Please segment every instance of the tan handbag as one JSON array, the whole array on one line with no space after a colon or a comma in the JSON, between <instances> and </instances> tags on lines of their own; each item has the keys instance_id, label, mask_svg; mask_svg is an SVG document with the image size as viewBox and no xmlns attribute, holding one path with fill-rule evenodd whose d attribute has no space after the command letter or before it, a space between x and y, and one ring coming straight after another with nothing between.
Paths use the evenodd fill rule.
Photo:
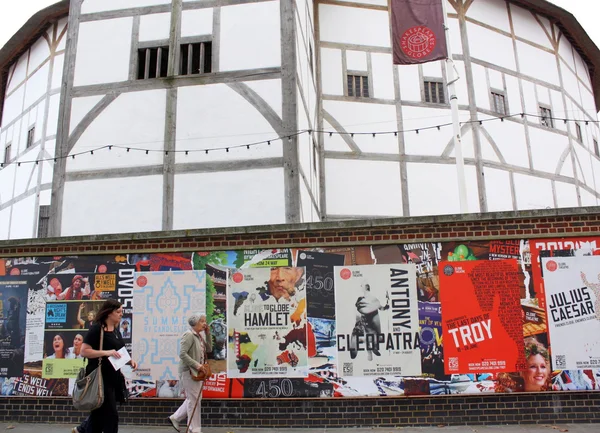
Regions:
<instances>
[{"instance_id":1,"label":"tan handbag","mask_svg":"<svg viewBox=\"0 0 600 433\"><path fill-rule=\"evenodd\" d=\"M203 381L212 375L212 372L208 360L206 348L206 342L203 341L204 357L205 362L201 365L199 369L197 370L190 368L190 373L192 380L197 381ZM208 339L208 334L207 337ZM201 338L203 337L198 337Z\"/></svg>"},{"instance_id":2,"label":"tan handbag","mask_svg":"<svg viewBox=\"0 0 600 433\"><path fill-rule=\"evenodd\" d=\"M73 404L75 409L89 411L99 408L104 403L104 393L102 373L101 369L102 357L100 357L98 363L98 367L93 370L89 375L85 375L85 368L81 368L79 372L73 388L72 394ZM103 349L103 341L104 331L101 326L101 334L99 351Z\"/></svg>"}]
</instances>

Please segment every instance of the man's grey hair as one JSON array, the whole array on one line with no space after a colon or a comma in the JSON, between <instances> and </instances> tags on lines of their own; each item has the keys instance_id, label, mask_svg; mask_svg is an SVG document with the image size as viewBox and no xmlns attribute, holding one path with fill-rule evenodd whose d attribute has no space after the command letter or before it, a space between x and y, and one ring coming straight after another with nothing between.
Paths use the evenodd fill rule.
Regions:
<instances>
[{"instance_id":1,"label":"man's grey hair","mask_svg":"<svg viewBox=\"0 0 600 433\"><path fill-rule=\"evenodd\" d=\"M196 326L199 321L203 318L206 319L206 316L204 315L193 315L188 318L188 324L192 327Z\"/></svg>"}]
</instances>

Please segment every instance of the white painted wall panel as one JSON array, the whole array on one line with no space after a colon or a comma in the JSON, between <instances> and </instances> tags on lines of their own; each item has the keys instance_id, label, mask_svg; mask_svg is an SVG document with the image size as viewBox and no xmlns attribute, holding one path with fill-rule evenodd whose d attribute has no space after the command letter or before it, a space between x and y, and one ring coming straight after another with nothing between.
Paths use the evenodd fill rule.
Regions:
<instances>
[{"instance_id":1,"label":"white painted wall panel","mask_svg":"<svg viewBox=\"0 0 600 433\"><path fill-rule=\"evenodd\" d=\"M555 182L556 195L557 199L557 203L558 207L578 207L577 194L575 185L561 182Z\"/></svg>"},{"instance_id":2,"label":"white painted wall panel","mask_svg":"<svg viewBox=\"0 0 600 433\"><path fill-rule=\"evenodd\" d=\"M344 152L349 152L352 150L344 140L344 137L340 134L335 133L330 136L325 132L323 142L325 151ZM336 131L334 127L328 122L324 119L323 124L324 131Z\"/></svg>"},{"instance_id":3,"label":"white painted wall panel","mask_svg":"<svg viewBox=\"0 0 600 433\"><path fill-rule=\"evenodd\" d=\"M341 50L336 49L322 48L321 51L321 75L322 93L325 95L343 95L344 93L343 87L344 81L342 66Z\"/></svg>"},{"instance_id":4,"label":"white painted wall panel","mask_svg":"<svg viewBox=\"0 0 600 433\"><path fill-rule=\"evenodd\" d=\"M404 132L405 148L406 155L423 155L440 156L452 138L452 128L447 126L439 130L435 129L422 130L418 134L412 131L416 129L434 126L440 124L451 123L451 115L448 110L431 108L411 107L404 107L402 112L403 116L403 129L408 132Z\"/></svg>"},{"instance_id":5,"label":"white painted wall panel","mask_svg":"<svg viewBox=\"0 0 600 433\"><path fill-rule=\"evenodd\" d=\"M578 101L580 100L579 90L579 86L577 78L575 74L569 70L561 61L561 71L563 79L564 89L570 97Z\"/></svg>"},{"instance_id":6,"label":"white painted wall panel","mask_svg":"<svg viewBox=\"0 0 600 433\"><path fill-rule=\"evenodd\" d=\"M357 71L367 72L368 68L367 67L367 53L362 51L346 50L346 62L348 70Z\"/></svg>"},{"instance_id":7,"label":"white painted wall panel","mask_svg":"<svg viewBox=\"0 0 600 433\"><path fill-rule=\"evenodd\" d=\"M442 62L440 61L434 61L436 62L431 62L425 63L421 65L423 73L423 76L428 77L442 78L443 77L442 70Z\"/></svg>"},{"instance_id":8,"label":"white painted wall panel","mask_svg":"<svg viewBox=\"0 0 600 433\"><path fill-rule=\"evenodd\" d=\"M509 172L502 170L493 169L488 167L484 167L484 174L486 185L488 212L495 212L513 210L510 176Z\"/></svg>"},{"instance_id":9,"label":"white painted wall panel","mask_svg":"<svg viewBox=\"0 0 600 433\"><path fill-rule=\"evenodd\" d=\"M579 87L581 98L580 102L586 113L590 117L595 120L597 119L597 115L595 102L593 94L585 87L584 87L582 83L579 83Z\"/></svg>"},{"instance_id":10,"label":"white painted wall panel","mask_svg":"<svg viewBox=\"0 0 600 433\"><path fill-rule=\"evenodd\" d=\"M502 122L487 122L483 125L496 144L507 164L523 167L529 167L526 141L525 137L524 126L519 123L508 121Z\"/></svg>"},{"instance_id":11,"label":"white painted wall panel","mask_svg":"<svg viewBox=\"0 0 600 433\"><path fill-rule=\"evenodd\" d=\"M421 85L419 77L419 72L418 65L411 65L409 66L396 66L398 73L400 89L401 99L407 101L421 101Z\"/></svg>"},{"instance_id":12,"label":"white painted wall panel","mask_svg":"<svg viewBox=\"0 0 600 433\"><path fill-rule=\"evenodd\" d=\"M581 171L583 175L583 180L586 185L591 185L594 183L594 179L592 171L592 164L591 164L589 151L576 142L574 146L578 167Z\"/></svg>"},{"instance_id":13,"label":"white painted wall panel","mask_svg":"<svg viewBox=\"0 0 600 433\"><path fill-rule=\"evenodd\" d=\"M12 77L10 79L7 89L6 94L8 95L13 92L16 88L18 86L25 81L27 73L27 69L29 56L29 50L20 57L16 64L11 70Z\"/></svg>"},{"instance_id":14,"label":"white painted wall panel","mask_svg":"<svg viewBox=\"0 0 600 433\"><path fill-rule=\"evenodd\" d=\"M53 67L51 87L53 89L60 89L62 85L63 71L65 58L64 53L55 57L53 61Z\"/></svg>"},{"instance_id":15,"label":"white painted wall panel","mask_svg":"<svg viewBox=\"0 0 600 433\"><path fill-rule=\"evenodd\" d=\"M566 116L571 117L564 105L562 93L558 91L550 90L550 92L552 103L553 117L555 117L554 124L554 128L566 132L567 130L567 125L563 122L558 120Z\"/></svg>"},{"instance_id":16,"label":"white painted wall panel","mask_svg":"<svg viewBox=\"0 0 600 433\"><path fill-rule=\"evenodd\" d=\"M17 174L14 191L14 196L17 197L25 193L29 190L34 187L37 180L39 165L31 164L22 164L21 167L17 166ZM26 152L21 159L26 160L34 159L31 152Z\"/></svg>"},{"instance_id":17,"label":"white painted wall panel","mask_svg":"<svg viewBox=\"0 0 600 433\"><path fill-rule=\"evenodd\" d=\"M475 95L476 103L477 107L489 110L490 108L489 88L488 87L485 69L484 67L473 63L472 69L473 73L473 82L472 84L475 90Z\"/></svg>"},{"instance_id":18,"label":"white painted wall panel","mask_svg":"<svg viewBox=\"0 0 600 433\"><path fill-rule=\"evenodd\" d=\"M187 10L182 12L182 18L181 33L182 37L187 37L201 35L212 35L213 31L213 8L205 8L207 9Z\"/></svg>"},{"instance_id":19,"label":"white painted wall panel","mask_svg":"<svg viewBox=\"0 0 600 433\"><path fill-rule=\"evenodd\" d=\"M395 100L393 69L392 56L388 54L372 53L371 57L372 61L373 79L373 97L381 99L388 99Z\"/></svg>"},{"instance_id":20,"label":"white painted wall panel","mask_svg":"<svg viewBox=\"0 0 600 433\"><path fill-rule=\"evenodd\" d=\"M66 182L64 192L64 208L62 222L62 236L70 236L89 234L126 233L162 230L162 188L163 176L138 177L109 179L100 179L89 181Z\"/></svg>"},{"instance_id":21,"label":"white painted wall panel","mask_svg":"<svg viewBox=\"0 0 600 433\"><path fill-rule=\"evenodd\" d=\"M531 81L525 80L521 80L523 97L525 105L525 113L535 115L539 115L539 109L538 102L536 94L535 85ZM530 121L539 123L539 119L535 118L529 118Z\"/></svg>"},{"instance_id":22,"label":"white painted wall panel","mask_svg":"<svg viewBox=\"0 0 600 433\"><path fill-rule=\"evenodd\" d=\"M281 52L280 15L279 2L262 2L259 3L231 6L221 8L221 24L220 71L227 71L281 66Z\"/></svg>"},{"instance_id":23,"label":"white painted wall panel","mask_svg":"<svg viewBox=\"0 0 600 433\"><path fill-rule=\"evenodd\" d=\"M550 180L516 173L514 176L517 204L518 210L554 208L554 203L551 182Z\"/></svg>"},{"instance_id":24,"label":"white painted wall panel","mask_svg":"<svg viewBox=\"0 0 600 433\"><path fill-rule=\"evenodd\" d=\"M16 203L12 207L12 216L10 228L10 239L18 239L31 238L32 234L32 229L34 221L34 217L38 215L35 209L35 196L32 195Z\"/></svg>"},{"instance_id":25,"label":"white painted wall panel","mask_svg":"<svg viewBox=\"0 0 600 433\"><path fill-rule=\"evenodd\" d=\"M411 216L450 214L460 213L458 194L456 167L452 164L432 164L408 163L407 167L409 191L410 211ZM469 212L478 212L479 208L475 172L475 168L471 166L465 166L465 176L467 187L467 201L469 208Z\"/></svg>"},{"instance_id":26,"label":"white painted wall panel","mask_svg":"<svg viewBox=\"0 0 600 433\"><path fill-rule=\"evenodd\" d=\"M545 104L551 106L552 106L552 103L549 89L545 86L544 85L536 84L535 87L538 100L539 103Z\"/></svg>"},{"instance_id":27,"label":"white painted wall panel","mask_svg":"<svg viewBox=\"0 0 600 433\"><path fill-rule=\"evenodd\" d=\"M461 37L461 33L459 23L457 19L449 17L447 21L449 29L451 49L453 54L463 54L463 51Z\"/></svg>"},{"instance_id":28,"label":"white painted wall panel","mask_svg":"<svg viewBox=\"0 0 600 433\"><path fill-rule=\"evenodd\" d=\"M5 203L13 198L13 191L16 169L18 164L10 163L10 164L0 169L0 203ZM0 152L2 156L2 161L4 161L4 149L1 149Z\"/></svg>"},{"instance_id":29,"label":"white painted wall panel","mask_svg":"<svg viewBox=\"0 0 600 433\"><path fill-rule=\"evenodd\" d=\"M30 74L36 69L40 67L43 63L47 61L50 55L50 48L45 38L41 37L31 46L30 50L30 54L28 68L28 73Z\"/></svg>"},{"instance_id":30,"label":"white painted wall panel","mask_svg":"<svg viewBox=\"0 0 600 433\"><path fill-rule=\"evenodd\" d=\"M494 89L503 90L504 88L503 78L503 74L500 72L490 68L486 68L486 71L488 75L490 87Z\"/></svg>"},{"instance_id":31,"label":"white painted wall panel","mask_svg":"<svg viewBox=\"0 0 600 433\"><path fill-rule=\"evenodd\" d=\"M507 7L505 1L491 0L477 0L472 3L467 12L468 17L489 25L500 29L506 32L510 32L510 24L508 16ZM448 12L455 12L455 10L448 3Z\"/></svg>"},{"instance_id":32,"label":"white painted wall panel","mask_svg":"<svg viewBox=\"0 0 600 433\"><path fill-rule=\"evenodd\" d=\"M9 238L8 236L9 232L10 214L11 210L10 207L2 210L0 210L0 239L4 240Z\"/></svg>"},{"instance_id":33,"label":"white painted wall panel","mask_svg":"<svg viewBox=\"0 0 600 433\"><path fill-rule=\"evenodd\" d=\"M22 113L24 98L25 89L23 85L17 89L10 95L4 100L4 104L2 116L2 126L6 125L14 120Z\"/></svg>"},{"instance_id":34,"label":"white painted wall panel","mask_svg":"<svg viewBox=\"0 0 600 433\"><path fill-rule=\"evenodd\" d=\"M73 98L72 103L70 121L70 128L69 133L72 133L74 129L78 126L80 122L90 111L95 105L103 99L103 95L95 95L93 96L81 97Z\"/></svg>"},{"instance_id":35,"label":"white painted wall panel","mask_svg":"<svg viewBox=\"0 0 600 433\"><path fill-rule=\"evenodd\" d=\"M131 40L133 18L129 17L116 19L86 22L80 24L74 80L74 85L79 86L124 81L128 80Z\"/></svg>"},{"instance_id":36,"label":"white painted wall panel","mask_svg":"<svg viewBox=\"0 0 600 433\"><path fill-rule=\"evenodd\" d=\"M24 101L24 106L25 108L29 107L35 103L36 101L47 93L48 82L49 72L49 63L47 63L41 68L27 80L26 91Z\"/></svg>"},{"instance_id":37,"label":"white painted wall panel","mask_svg":"<svg viewBox=\"0 0 600 433\"><path fill-rule=\"evenodd\" d=\"M345 43L349 44L366 45L385 47L390 47L389 15L387 11L382 11L339 6L324 4L319 4L320 37L322 41Z\"/></svg>"},{"instance_id":38,"label":"white painted wall panel","mask_svg":"<svg viewBox=\"0 0 600 433\"><path fill-rule=\"evenodd\" d=\"M510 6L514 28L516 36L543 46L547 48L553 48L549 38L545 31L545 27L536 21L534 14L530 11L518 6L510 4L512 5Z\"/></svg>"},{"instance_id":39,"label":"white painted wall panel","mask_svg":"<svg viewBox=\"0 0 600 433\"><path fill-rule=\"evenodd\" d=\"M280 118L282 115L282 96L281 79L275 79L273 80L260 80L246 82L246 85L256 92L263 100L265 100Z\"/></svg>"},{"instance_id":40,"label":"white painted wall panel","mask_svg":"<svg viewBox=\"0 0 600 433\"><path fill-rule=\"evenodd\" d=\"M139 42L166 39L169 39L170 27L171 13L163 13L159 14L142 15L140 18Z\"/></svg>"},{"instance_id":41,"label":"white painted wall panel","mask_svg":"<svg viewBox=\"0 0 600 433\"><path fill-rule=\"evenodd\" d=\"M512 76L507 75L505 76L506 86L506 101L508 105L508 110L509 114L511 114L523 112L520 90L518 80L517 78Z\"/></svg>"},{"instance_id":42,"label":"white painted wall panel","mask_svg":"<svg viewBox=\"0 0 600 433\"><path fill-rule=\"evenodd\" d=\"M478 59L492 63L512 70L516 69L513 47L513 43L511 38L474 24L467 22L467 30L471 55L474 59ZM495 49L490 49L491 46Z\"/></svg>"},{"instance_id":43,"label":"white painted wall panel","mask_svg":"<svg viewBox=\"0 0 600 433\"><path fill-rule=\"evenodd\" d=\"M271 224L285 223L284 182L283 169L279 168L246 171L185 174L175 176L174 203L174 214L173 219L174 229L224 227ZM222 198L214 201L215 196Z\"/></svg>"},{"instance_id":44,"label":"white painted wall panel","mask_svg":"<svg viewBox=\"0 0 600 433\"><path fill-rule=\"evenodd\" d=\"M66 27L68 23L68 18L64 18L60 19L57 24L57 37L59 37L63 31L64 29L64 33L60 39L57 48L57 50L62 50L66 49L67 31Z\"/></svg>"},{"instance_id":45,"label":"white painted wall panel","mask_svg":"<svg viewBox=\"0 0 600 433\"><path fill-rule=\"evenodd\" d=\"M568 145L568 139L541 128L529 128L531 143L531 149L533 160L533 168L550 173L554 173L558 167L560 157Z\"/></svg>"},{"instance_id":46,"label":"white painted wall panel","mask_svg":"<svg viewBox=\"0 0 600 433\"><path fill-rule=\"evenodd\" d=\"M573 50L574 55L575 59L576 67L575 72L576 70L577 75L588 88L592 87L590 76L589 68L588 67L583 60L581 56L577 51Z\"/></svg>"},{"instance_id":47,"label":"white painted wall panel","mask_svg":"<svg viewBox=\"0 0 600 433\"><path fill-rule=\"evenodd\" d=\"M563 33L559 42L559 47L558 51L561 58L575 71L575 63L573 55L573 50L572 46ZM561 33L561 32L556 35Z\"/></svg>"},{"instance_id":48,"label":"white painted wall panel","mask_svg":"<svg viewBox=\"0 0 600 433\"><path fill-rule=\"evenodd\" d=\"M50 98L47 127L47 133L46 131L47 136L56 135L57 131L59 117L60 99L60 94L53 94Z\"/></svg>"},{"instance_id":49,"label":"white painted wall panel","mask_svg":"<svg viewBox=\"0 0 600 433\"><path fill-rule=\"evenodd\" d=\"M599 200L591 194L585 190L581 189L580 191L582 206L598 206L599 202Z\"/></svg>"},{"instance_id":50,"label":"white painted wall panel","mask_svg":"<svg viewBox=\"0 0 600 433\"><path fill-rule=\"evenodd\" d=\"M106 11L148 6L167 4L171 4L171 0L87 0L83 2L81 12L85 14Z\"/></svg>"},{"instance_id":51,"label":"white painted wall panel","mask_svg":"<svg viewBox=\"0 0 600 433\"><path fill-rule=\"evenodd\" d=\"M521 42L517 40L517 50L522 74L528 75L555 85L559 85L558 69L557 68L555 55Z\"/></svg>"},{"instance_id":52,"label":"white painted wall panel","mask_svg":"<svg viewBox=\"0 0 600 433\"><path fill-rule=\"evenodd\" d=\"M327 159L325 163L327 175L326 184L327 214L332 215L350 215L367 216L371 215L388 216L402 215L402 206L399 163L393 162L384 162L349 160L335 160Z\"/></svg>"}]
</instances>

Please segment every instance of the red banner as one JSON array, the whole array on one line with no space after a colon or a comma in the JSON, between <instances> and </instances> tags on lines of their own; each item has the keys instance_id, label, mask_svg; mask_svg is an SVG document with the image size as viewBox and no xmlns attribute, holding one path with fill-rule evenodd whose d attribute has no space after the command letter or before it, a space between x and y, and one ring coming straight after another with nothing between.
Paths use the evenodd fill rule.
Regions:
<instances>
[{"instance_id":1,"label":"red banner","mask_svg":"<svg viewBox=\"0 0 600 433\"><path fill-rule=\"evenodd\" d=\"M518 265L515 259L508 260L445 262L440 263L440 289L442 308L442 330L443 334L445 370L446 374L491 373L521 371L525 365L525 356L523 338L523 324L520 303L520 283Z\"/></svg>"},{"instance_id":2,"label":"red banner","mask_svg":"<svg viewBox=\"0 0 600 433\"><path fill-rule=\"evenodd\" d=\"M391 7L391 19L393 43L393 63L402 65L424 63L447 58L447 43L445 35L442 0L392 0Z\"/></svg>"}]
</instances>

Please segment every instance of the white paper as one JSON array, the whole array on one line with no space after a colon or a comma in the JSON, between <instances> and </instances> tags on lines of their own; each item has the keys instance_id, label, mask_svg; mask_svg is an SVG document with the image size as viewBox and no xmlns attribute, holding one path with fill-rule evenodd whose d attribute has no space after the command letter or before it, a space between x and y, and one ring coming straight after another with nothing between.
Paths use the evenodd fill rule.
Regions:
<instances>
[{"instance_id":1,"label":"white paper","mask_svg":"<svg viewBox=\"0 0 600 433\"><path fill-rule=\"evenodd\" d=\"M117 358L113 356L108 357L108 359L111 363L116 371L120 369L125 365L131 360L131 357L128 352L125 346L118 351L119 355L120 353L120 358Z\"/></svg>"}]
</instances>

